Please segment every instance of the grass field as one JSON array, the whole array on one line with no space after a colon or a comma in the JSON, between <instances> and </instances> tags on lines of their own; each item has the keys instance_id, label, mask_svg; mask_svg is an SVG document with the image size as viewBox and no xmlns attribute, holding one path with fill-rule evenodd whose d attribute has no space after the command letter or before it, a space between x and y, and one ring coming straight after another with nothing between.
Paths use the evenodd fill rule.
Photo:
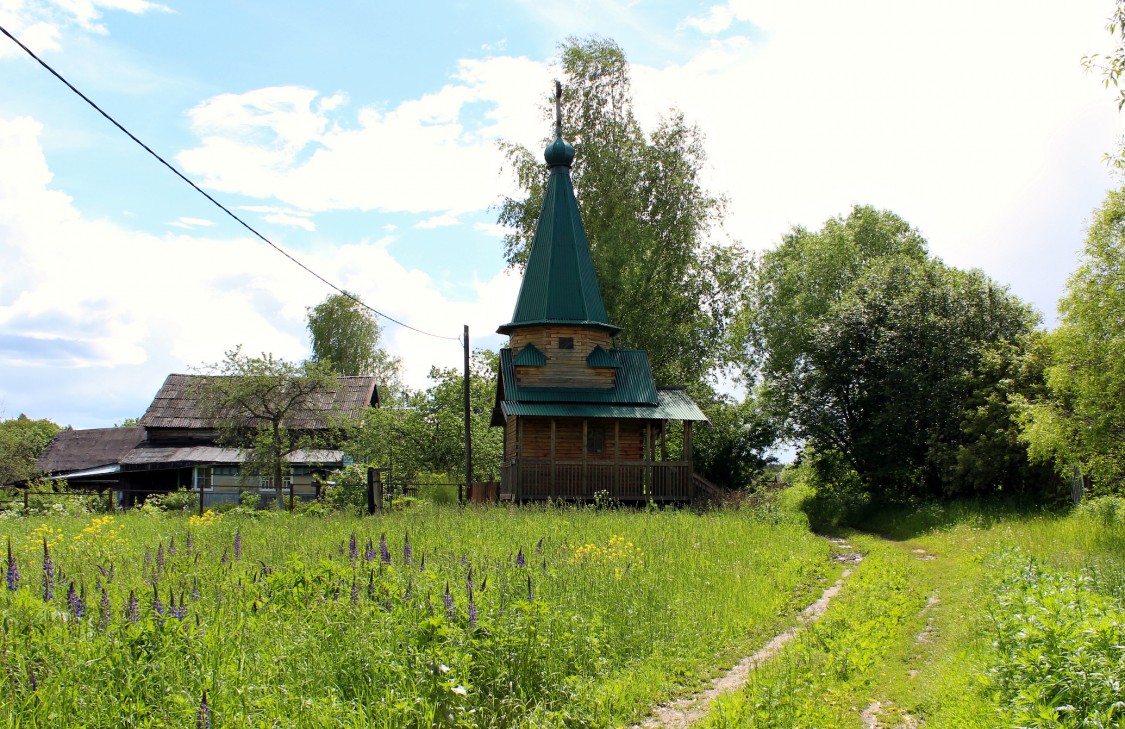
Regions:
<instances>
[{"instance_id":1,"label":"grass field","mask_svg":"<svg viewBox=\"0 0 1125 729\"><path fill-rule=\"evenodd\" d=\"M885 509L869 514L861 530L840 529L850 548L811 534L801 513L774 505L706 512L570 509L421 507L371 518L272 514L193 517L177 514L0 519L0 539L9 542L17 572L0 595L0 715L7 726L616 727L640 720L659 701L691 691L796 622L796 615L841 574L833 550L865 554L826 613L753 673L747 686L718 700L703 727L1122 727L1125 714L1125 502L1102 499L1072 512L972 504Z\"/></svg>"},{"instance_id":2,"label":"grass field","mask_svg":"<svg viewBox=\"0 0 1125 729\"><path fill-rule=\"evenodd\" d=\"M642 716L649 706L695 682L770 637L835 577L825 542L810 534L800 518L771 509L706 512L422 508L365 519L274 514L206 517L131 515L0 519L0 539L11 544L18 582L0 595L0 706L5 726L194 726L206 716L213 726L390 727L471 726L614 726Z\"/></svg>"},{"instance_id":3,"label":"grass field","mask_svg":"<svg viewBox=\"0 0 1125 729\"><path fill-rule=\"evenodd\" d=\"M1125 727L1125 502L1104 500L1069 513L1039 508L965 504L879 511L867 519L864 532L842 529L839 533L867 555L823 619L803 633L766 667L755 673L746 689L726 697L713 711L704 727L981 727Z\"/></svg>"}]
</instances>

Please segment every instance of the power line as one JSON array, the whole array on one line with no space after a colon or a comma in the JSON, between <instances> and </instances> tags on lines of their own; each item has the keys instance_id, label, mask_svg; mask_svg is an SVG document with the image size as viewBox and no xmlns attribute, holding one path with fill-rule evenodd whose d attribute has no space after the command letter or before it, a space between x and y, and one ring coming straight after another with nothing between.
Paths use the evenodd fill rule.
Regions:
<instances>
[{"instance_id":1,"label":"power line","mask_svg":"<svg viewBox=\"0 0 1125 729\"><path fill-rule=\"evenodd\" d=\"M14 42L43 67L100 114L179 178L255 236L311 275L338 293L348 298L377 316L421 334L436 338L460 342L460 337L453 337L436 334L419 329L377 310L350 293L344 290L316 272L270 240L221 203L183 174L111 116L1 25L0 31Z\"/></svg>"}]
</instances>

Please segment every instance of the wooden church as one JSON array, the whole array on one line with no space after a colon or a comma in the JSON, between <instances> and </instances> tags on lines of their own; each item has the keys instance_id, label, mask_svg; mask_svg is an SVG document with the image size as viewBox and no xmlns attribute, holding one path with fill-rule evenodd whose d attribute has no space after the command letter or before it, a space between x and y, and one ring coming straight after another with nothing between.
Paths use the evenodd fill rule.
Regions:
<instances>
[{"instance_id":1,"label":"wooden church","mask_svg":"<svg viewBox=\"0 0 1125 729\"><path fill-rule=\"evenodd\" d=\"M623 502L681 502L693 500L708 484L694 474L692 463L692 425L708 419L682 388L656 387L646 352L613 348L612 338L622 329L609 323L570 177L575 148L563 140L558 118L555 139L544 152L550 177L512 319L496 331L509 337L509 347L500 350L496 400L491 425L504 427L504 448L500 489L502 496L520 501L553 499L587 501L605 495ZM666 439L672 421L683 422L683 445L680 460L669 460Z\"/></svg>"}]
</instances>

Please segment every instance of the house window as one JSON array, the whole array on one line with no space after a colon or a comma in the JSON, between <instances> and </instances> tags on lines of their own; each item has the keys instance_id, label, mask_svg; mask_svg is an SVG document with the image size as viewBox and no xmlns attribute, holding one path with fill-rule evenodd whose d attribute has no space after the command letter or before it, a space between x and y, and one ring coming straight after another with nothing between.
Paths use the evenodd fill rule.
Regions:
<instances>
[{"instance_id":1,"label":"house window","mask_svg":"<svg viewBox=\"0 0 1125 729\"><path fill-rule=\"evenodd\" d=\"M558 349L574 350L574 337L560 337L558 341Z\"/></svg>"},{"instance_id":2,"label":"house window","mask_svg":"<svg viewBox=\"0 0 1125 729\"><path fill-rule=\"evenodd\" d=\"M588 427L587 432L587 454L600 454L604 452L605 444L605 430L601 427Z\"/></svg>"},{"instance_id":3,"label":"house window","mask_svg":"<svg viewBox=\"0 0 1125 729\"><path fill-rule=\"evenodd\" d=\"M231 466L212 466L212 472L214 476L237 476L239 473L239 466Z\"/></svg>"},{"instance_id":4,"label":"house window","mask_svg":"<svg viewBox=\"0 0 1125 729\"><path fill-rule=\"evenodd\" d=\"M268 476L259 476L259 491L274 491L273 478ZM292 481L290 476L283 476L282 481L282 489L283 493L288 493L292 485Z\"/></svg>"},{"instance_id":5,"label":"house window","mask_svg":"<svg viewBox=\"0 0 1125 729\"><path fill-rule=\"evenodd\" d=\"M213 478L211 466L195 466L193 474L193 484L194 490L201 490L209 491L213 490Z\"/></svg>"}]
</instances>

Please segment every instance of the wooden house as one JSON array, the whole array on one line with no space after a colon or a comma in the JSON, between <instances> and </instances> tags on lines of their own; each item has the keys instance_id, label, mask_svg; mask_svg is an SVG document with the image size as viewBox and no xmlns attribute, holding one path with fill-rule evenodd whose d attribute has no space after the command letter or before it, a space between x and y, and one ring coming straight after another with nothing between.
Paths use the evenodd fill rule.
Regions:
<instances>
[{"instance_id":1,"label":"wooden house","mask_svg":"<svg viewBox=\"0 0 1125 729\"><path fill-rule=\"evenodd\" d=\"M102 490L106 488L122 491L121 503L129 507L137 495L189 488L200 493L204 507L222 502L237 501L242 490L258 489L266 503L276 495L271 479L263 478L248 482L240 471L244 456L238 448L218 444L219 423L202 405L196 385L201 375L169 374L136 427L67 431L60 433L39 460L39 468L53 478L66 478L70 484ZM380 402L374 376L338 377L338 386L321 394L284 423L290 430L308 433L328 432L330 416L361 415L366 408ZM317 450L298 450L287 456L289 465L283 485L284 493L300 499L313 499L317 493L313 475L343 466L343 451L330 447Z\"/></svg>"},{"instance_id":2,"label":"wooden house","mask_svg":"<svg viewBox=\"0 0 1125 729\"><path fill-rule=\"evenodd\" d=\"M692 424L708 420L683 389L656 387L646 352L614 348L613 337L622 330L608 320L570 177L575 149L558 135L544 153L550 177L512 319L496 331L509 337L508 347L501 349L492 425L505 428L501 494L516 500L593 500L600 494L625 502L657 501L674 502L693 500L704 485L692 469ZM683 422L682 457L668 461L666 443L669 422Z\"/></svg>"}]
</instances>

